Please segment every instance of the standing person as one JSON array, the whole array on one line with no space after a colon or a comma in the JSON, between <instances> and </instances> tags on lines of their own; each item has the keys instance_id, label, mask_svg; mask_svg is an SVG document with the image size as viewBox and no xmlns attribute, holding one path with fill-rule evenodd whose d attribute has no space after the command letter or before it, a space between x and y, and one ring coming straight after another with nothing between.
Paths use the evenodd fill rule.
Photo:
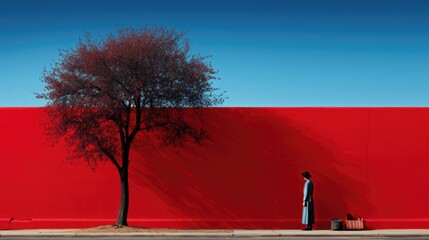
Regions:
<instances>
[{"instance_id":1,"label":"standing person","mask_svg":"<svg viewBox=\"0 0 429 240\"><path fill-rule=\"evenodd\" d=\"M304 178L305 182L304 187L303 208L302 220L302 224L307 225L303 230L312 230L312 225L313 225L315 221L314 216L314 209L313 192L314 188L313 186L313 182L309 179L311 178L311 174L307 171L306 171L301 174Z\"/></svg>"}]
</instances>

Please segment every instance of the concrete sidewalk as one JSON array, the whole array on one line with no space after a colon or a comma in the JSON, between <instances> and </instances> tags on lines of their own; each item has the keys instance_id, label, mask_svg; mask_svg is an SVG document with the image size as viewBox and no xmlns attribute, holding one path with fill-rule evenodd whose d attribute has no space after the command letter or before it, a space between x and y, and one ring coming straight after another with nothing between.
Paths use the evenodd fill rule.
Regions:
<instances>
[{"instance_id":1,"label":"concrete sidewalk","mask_svg":"<svg viewBox=\"0 0 429 240\"><path fill-rule=\"evenodd\" d=\"M313 238L320 237L364 237L372 238L395 237L429 237L429 229L383 230L348 231L312 230L314 231L290 230L242 230L238 229L234 230L225 230L221 229L217 230L180 230L158 229L151 229L147 232L121 233L88 233L82 232L78 229L39 229L35 230L0 230L0 238L3 237L217 237L221 238L242 237L309 237Z\"/></svg>"}]
</instances>

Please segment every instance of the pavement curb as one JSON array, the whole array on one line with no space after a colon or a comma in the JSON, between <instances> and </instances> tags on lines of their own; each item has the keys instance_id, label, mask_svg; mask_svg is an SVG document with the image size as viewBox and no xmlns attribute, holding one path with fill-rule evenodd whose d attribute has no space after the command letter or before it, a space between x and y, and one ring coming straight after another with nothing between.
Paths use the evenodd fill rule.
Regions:
<instances>
[{"instance_id":1,"label":"pavement curb","mask_svg":"<svg viewBox=\"0 0 429 240\"><path fill-rule=\"evenodd\" d=\"M197 232L193 231L178 231L170 232L166 231L152 232L140 232L118 233L91 233L69 232L61 232L61 230L18 230L0 231L0 238L11 237L29 237L52 238L71 237L92 238L115 237L119 238L132 237L161 237L194 238L249 238L280 237L313 238L348 238L346 237L355 238L359 237L366 238L392 238L396 237L405 238L414 238L429 237L429 229L403 230L378 230L356 231L341 231L319 230L311 231L311 232L296 230L242 230L238 229L236 230L227 231L223 230L218 232L208 231L207 232L201 231Z\"/></svg>"}]
</instances>

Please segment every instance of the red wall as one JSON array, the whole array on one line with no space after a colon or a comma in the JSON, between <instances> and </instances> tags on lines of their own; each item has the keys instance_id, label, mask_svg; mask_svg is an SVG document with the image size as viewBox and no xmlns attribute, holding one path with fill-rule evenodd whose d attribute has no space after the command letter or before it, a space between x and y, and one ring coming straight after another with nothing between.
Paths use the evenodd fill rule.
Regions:
<instances>
[{"instance_id":1,"label":"red wall","mask_svg":"<svg viewBox=\"0 0 429 240\"><path fill-rule=\"evenodd\" d=\"M303 180L300 173L306 169L312 173L315 185L316 229L329 228L330 218L344 218L347 212L363 216L369 228L429 228L429 205L424 203L429 197L426 185L429 181L429 108L215 108L206 110L205 124L212 140L200 146L187 144L181 149L159 148L156 140L146 136L139 138L131 159L130 172L131 189L129 224L148 227L196 228L300 228L301 207ZM119 200L119 179L116 171L110 163L102 164L94 171L80 161L70 162L65 160L66 150L63 144L53 146L46 137L40 123L44 116L41 108L1 108L0 113L0 158L1 163L0 186L0 229L27 228L88 227L115 223Z\"/></svg>"}]
</instances>

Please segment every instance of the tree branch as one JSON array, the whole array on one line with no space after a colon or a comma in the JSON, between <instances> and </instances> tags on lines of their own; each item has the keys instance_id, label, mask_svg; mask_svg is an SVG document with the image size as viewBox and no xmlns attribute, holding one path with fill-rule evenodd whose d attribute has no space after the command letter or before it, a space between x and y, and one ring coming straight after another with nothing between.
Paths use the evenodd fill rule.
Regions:
<instances>
[{"instance_id":1,"label":"tree branch","mask_svg":"<svg viewBox=\"0 0 429 240\"><path fill-rule=\"evenodd\" d=\"M117 160L116 160L112 154L104 149L101 149L101 150L112 162L120 173L122 169L122 168L119 164Z\"/></svg>"},{"instance_id":2,"label":"tree branch","mask_svg":"<svg viewBox=\"0 0 429 240\"><path fill-rule=\"evenodd\" d=\"M104 148L100 140L96 135L88 133L88 136L92 136L90 137L94 138L97 143L98 147L99 147L101 152L105 154L112 162L115 166L119 172L120 172L122 168L119 164L118 162L113 155L109 151Z\"/></svg>"},{"instance_id":3,"label":"tree branch","mask_svg":"<svg viewBox=\"0 0 429 240\"><path fill-rule=\"evenodd\" d=\"M120 138L122 144L125 144L126 142L126 140L128 136L127 135L129 134L125 135L126 133L122 130L123 128L121 122L118 127ZM127 132L126 129L125 131Z\"/></svg>"}]
</instances>

